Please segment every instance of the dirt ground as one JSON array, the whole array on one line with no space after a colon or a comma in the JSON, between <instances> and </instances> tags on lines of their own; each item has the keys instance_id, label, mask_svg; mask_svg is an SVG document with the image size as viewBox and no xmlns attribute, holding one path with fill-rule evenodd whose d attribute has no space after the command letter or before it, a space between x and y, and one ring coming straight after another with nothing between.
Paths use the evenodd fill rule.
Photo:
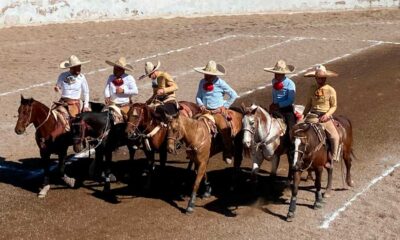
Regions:
<instances>
[{"instance_id":1,"label":"dirt ground","mask_svg":"<svg viewBox=\"0 0 400 240\"><path fill-rule=\"evenodd\" d=\"M399 153L400 111L399 105L400 83L400 9L389 10L280 15L257 15L103 22L99 23L64 24L0 29L0 97L1 117L0 134L3 138L0 144L0 239L269 239L320 239L398 239L400 232L400 188ZM103 62L126 56L136 70L132 73L136 79L144 72L144 62L160 60L163 69L174 75L179 86L178 99L193 101L201 75L192 71L193 67L204 66L210 58L222 64L228 69L224 78L241 96L234 105L254 103L267 107L271 101L269 82L273 76L263 71L264 67L271 67L281 58L296 66L296 74L292 78L297 85L297 104L305 104L305 95L312 80L302 77L302 71L319 63L327 63L328 67L341 75L329 82L338 92L338 113L351 118L354 129L356 158L353 163L352 174L356 186L348 190L342 183L339 163L335 166L333 195L320 210L313 210L314 190L311 182L302 182L295 221L290 223L285 222L290 194L280 181L273 183L269 177L270 163L264 163L259 185L254 189L248 181L251 160L246 158L243 162L238 190L229 192L231 166L225 165L219 154L211 159L208 170L213 190L211 199L197 199L195 212L190 215L183 214L188 198L179 196L189 190L180 184L186 179L191 183L193 176L184 172L187 162L183 154L169 156L169 165L163 173L156 167L156 175L150 192L143 191L140 173L143 162L141 153L134 162L128 162L126 150L122 148L115 154L115 168L119 182L112 186L118 201L107 201L100 192L102 186L87 180L79 189L70 189L55 180L46 199L38 199L36 195L40 177L38 151L34 141L34 129L30 128L25 135L17 136L14 132L20 95L32 97L48 105L59 96L51 90L59 73L58 64L75 53L81 60L92 60L82 68L88 80L92 100L101 101L106 78L113 70ZM134 100L142 102L151 95L151 82L147 79L138 82L139 94ZM88 165L87 161L68 164L69 172L85 172ZM282 159L279 171L282 181L287 172L286 160Z\"/></svg>"}]
</instances>

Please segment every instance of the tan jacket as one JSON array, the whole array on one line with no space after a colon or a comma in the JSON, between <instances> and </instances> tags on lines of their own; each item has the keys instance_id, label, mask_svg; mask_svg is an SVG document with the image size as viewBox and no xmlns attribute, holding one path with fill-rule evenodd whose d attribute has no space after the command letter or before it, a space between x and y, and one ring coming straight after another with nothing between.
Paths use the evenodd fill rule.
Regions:
<instances>
[{"instance_id":1,"label":"tan jacket","mask_svg":"<svg viewBox=\"0 0 400 240\"><path fill-rule=\"evenodd\" d=\"M307 103L304 111L304 115L311 111L312 112L321 112L327 114L328 116L332 116L332 114L336 111L337 105L337 98L335 89L328 85L327 84L319 88L316 84L315 84L311 86Z\"/></svg>"},{"instance_id":2,"label":"tan jacket","mask_svg":"<svg viewBox=\"0 0 400 240\"><path fill-rule=\"evenodd\" d=\"M163 72L160 71L158 75L156 80L157 82L157 87L153 87L153 93L152 97L148 100L155 98L157 94L157 90L159 89L163 89L165 94L167 96L165 100L165 101L169 100L176 99L176 96L175 91L178 90L178 86L177 85L170 74Z\"/></svg>"}]
</instances>

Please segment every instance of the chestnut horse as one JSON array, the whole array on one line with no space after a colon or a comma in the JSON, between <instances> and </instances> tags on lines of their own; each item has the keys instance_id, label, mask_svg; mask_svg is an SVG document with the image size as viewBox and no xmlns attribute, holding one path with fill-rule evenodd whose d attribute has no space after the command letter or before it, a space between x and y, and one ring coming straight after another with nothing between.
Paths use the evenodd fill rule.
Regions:
<instances>
[{"instance_id":1,"label":"chestnut horse","mask_svg":"<svg viewBox=\"0 0 400 240\"><path fill-rule=\"evenodd\" d=\"M73 187L74 183L72 178L68 177L65 173L65 162L68 147L72 144L72 138L70 132L63 133L59 131L55 131L61 123L55 117L52 113L50 108L32 98L25 99L21 94L21 101L18 110L18 119L15 128L15 133L19 135L23 134L29 125L33 124L36 129L35 136L36 142L39 149L42 161L42 165L44 172L44 178L42 188L37 197L44 198L46 195L50 188L50 167L51 163L50 158L50 154L57 154L59 160L58 167L60 175L66 184Z\"/></svg>"},{"instance_id":2,"label":"chestnut horse","mask_svg":"<svg viewBox=\"0 0 400 240\"><path fill-rule=\"evenodd\" d=\"M155 160L154 155L155 151L158 151L160 156L160 163L161 167L165 166L167 159L166 136L167 132L165 115L156 111L144 103L134 103L130 108L128 112L128 119L125 131L129 139L136 141L144 145L144 151L148 160L149 165L146 171L147 172L151 173L154 168L154 164ZM184 101L179 101L180 110L180 114L190 117L193 117L201 112L199 107L195 103Z\"/></svg>"},{"instance_id":3,"label":"chestnut horse","mask_svg":"<svg viewBox=\"0 0 400 240\"><path fill-rule=\"evenodd\" d=\"M211 188L207 178L206 169L210 157L222 151L223 145L219 135L215 139L214 136L213 130L215 128L208 118L204 116L194 119L179 114L174 116L169 116L168 131L168 152L172 153L176 151L176 142L182 140L185 142L190 160L194 162L197 169L197 175L193 186L191 195L186 212L190 213L194 211L196 197L198 189L203 178L205 179L206 190L203 196L206 197L210 196L211 192ZM231 134L234 147L234 162L235 172L239 169L242 159L242 152L243 148L242 141L243 134L242 130L242 114L232 110L228 110L232 120L238 124L237 128L240 129L236 134ZM219 117L223 117L221 114L215 114ZM227 125L224 129L228 129Z\"/></svg>"},{"instance_id":4,"label":"chestnut horse","mask_svg":"<svg viewBox=\"0 0 400 240\"><path fill-rule=\"evenodd\" d=\"M320 124L316 123L301 123L294 126L293 133L295 148L293 167L294 180L292 188L292 194L289 209L287 216L287 221L292 221L296 208L297 196L301 173L306 170L314 170L315 174L315 185L316 189L315 196L314 209L322 208L321 177L322 173L330 156L328 143L326 143L326 135L324 130ZM346 184L351 187L355 185L352 180L350 171L352 163L353 151L352 147L353 143L352 125L349 119L343 116L339 116L334 118L340 124L337 128L340 136L341 136L340 147L340 155L344 162L347 170L346 175ZM328 168L328 181L326 189L325 196L329 195L332 184L332 168Z\"/></svg>"}]
</instances>

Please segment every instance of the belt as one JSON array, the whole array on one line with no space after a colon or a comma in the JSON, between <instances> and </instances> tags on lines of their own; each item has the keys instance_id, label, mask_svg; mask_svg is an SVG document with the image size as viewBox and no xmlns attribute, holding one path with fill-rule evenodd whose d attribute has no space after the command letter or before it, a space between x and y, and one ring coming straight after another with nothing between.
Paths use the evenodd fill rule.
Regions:
<instances>
[{"instance_id":1,"label":"belt","mask_svg":"<svg viewBox=\"0 0 400 240\"><path fill-rule=\"evenodd\" d=\"M129 103L122 103L120 104L114 104L118 107L121 108L122 107L129 106Z\"/></svg>"},{"instance_id":2,"label":"belt","mask_svg":"<svg viewBox=\"0 0 400 240\"><path fill-rule=\"evenodd\" d=\"M69 105L77 104L80 103L80 100L78 99L62 98L61 97L61 101L65 102Z\"/></svg>"}]
</instances>

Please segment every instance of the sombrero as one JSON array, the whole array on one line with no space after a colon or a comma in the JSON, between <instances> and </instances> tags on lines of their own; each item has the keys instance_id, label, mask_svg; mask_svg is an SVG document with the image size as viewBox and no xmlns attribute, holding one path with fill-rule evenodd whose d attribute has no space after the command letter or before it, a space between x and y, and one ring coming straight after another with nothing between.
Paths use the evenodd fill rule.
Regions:
<instances>
[{"instance_id":1,"label":"sombrero","mask_svg":"<svg viewBox=\"0 0 400 240\"><path fill-rule=\"evenodd\" d=\"M85 64L91 61L83 61L83 62L79 60L79 58L74 55L71 55L68 60L66 60L60 63L59 67L62 69L70 68L81 65Z\"/></svg>"},{"instance_id":2,"label":"sombrero","mask_svg":"<svg viewBox=\"0 0 400 240\"><path fill-rule=\"evenodd\" d=\"M220 76L225 75L226 73L225 67L220 64L218 64L214 61L209 61L205 67L198 67L194 68L195 71L201 73L209 75Z\"/></svg>"},{"instance_id":3,"label":"sombrero","mask_svg":"<svg viewBox=\"0 0 400 240\"><path fill-rule=\"evenodd\" d=\"M149 76L157 70L158 70L161 65L160 61L158 61L156 66L151 62L146 62L145 65L145 74L143 74L143 75L139 77L139 81L140 80L148 76Z\"/></svg>"},{"instance_id":4,"label":"sombrero","mask_svg":"<svg viewBox=\"0 0 400 240\"><path fill-rule=\"evenodd\" d=\"M337 77L338 75L337 73L326 69L326 67L322 65L316 65L313 70L309 71L304 74L304 77L322 77L320 78L327 77Z\"/></svg>"},{"instance_id":5,"label":"sombrero","mask_svg":"<svg viewBox=\"0 0 400 240\"><path fill-rule=\"evenodd\" d=\"M133 67L129 64L126 62L126 58L124 57L120 57L117 61L113 62L108 60L104 61L109 65L119 67L126 70L131 71L133 71Z\"/></svg>"},{"instance_id":6,"label":"sombrero","mask_svg":"<svg viewBox=\"0 0 400 240\"><path fill-rule=\"evenodd\" d=\"M264 68L265 71L275 73L281 74L285 74L292 73L295 69L296 68L292 65L287 65L285 61L283 60L279 60L275 65L274 67L268 68Z\"/></svg>"}]
</instances>

